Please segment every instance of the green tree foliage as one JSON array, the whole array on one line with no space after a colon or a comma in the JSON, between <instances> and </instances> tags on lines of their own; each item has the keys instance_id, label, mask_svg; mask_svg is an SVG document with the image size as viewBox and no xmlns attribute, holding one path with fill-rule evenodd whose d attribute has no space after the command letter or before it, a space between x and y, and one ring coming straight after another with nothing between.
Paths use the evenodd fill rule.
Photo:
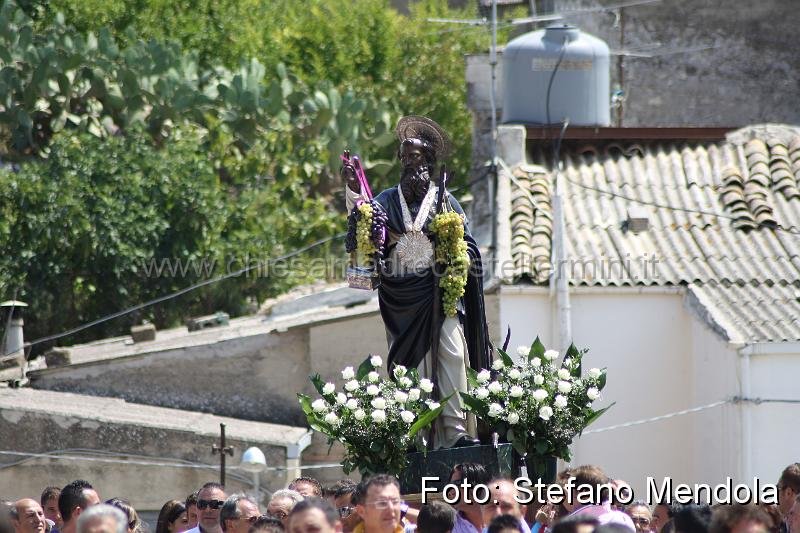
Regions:
<instances>
[{"instance_id":1,"label":"green tree foliage","mask_svg":"<svg viewBox=\"0 0 800 533\"><path fill-rule=\"evenodd\" d=\"M441 123L453 136L456 151L448 163L462 182L470 167L471 119L466 107L463 54L487 49L487 29L443 26L426 22L427 17L472 17L473 11L448 9L445 0L414 1L409 17L394 12L387 0L23 0L0 0L0 160L14 161L20 170L0 169L0 293L16 293L36 310L27 320L28 338L51 333L187 286L199 280L247 266L336 233L343 226L334 194L342 186L338 178L339 156L345 147L364 156L374 189L395 182L393 125L402 114L427 114ZM265 277L263 270L220 283L65 341L70 342L122 331L133 322L147 317L163 328L191 315L223 309L238 315L249 297L257 299L332 273L308 268L313 257L341 256L341 243L333 243ZM193 265L177 275L158 275L145 267L167 259Z\"/></svg>"},{"instance_id":2,"label":"green tree foliage","mask_svg":"<svg viewBox=\"0 0 800 533\"><path fill-rule=\"evenodd\" d=\"M256 57L270 72L281 62L302 81L313 87L322 82L330 82L341 91L351 87L359 98L370 97L388 102L393 121L405 114L425 114L437 120L453 136L455 153L448 163L456 179L463 182L470 169L471 139L471 116L466 107L466 89L464 77L464 54L486 52L490 42L488 28L430 23L429 17L475 18L475 6L462 9L449 8L447 0L418 0L410 2L410 15L402 15L393 9L389 0L49 0L39 9L43 14L39 20L54 20L57 12L65 12L67 21L82 30L99 32L102 27L109 27L118 42L129 42L131 38L177 39L184 49L196 51L201 68L222 65L236 69L243 58ZM499 38L502 43L510 29L501 27ZM378 159L386 159L392 152L378 152Z\"/></svg>"},{"instance_id":3,"label":"green tree foliage","mask_svg":"<svg viewBox=\"0 0 800 533\"><path fill-rule=\"evenodd\" d=\"M18 289L18 298L26 300L35 311L25 320L29 337L52 333L187 286L208 277L243 268L334 232L333 216L322 198L310 199L296 190L288 193L296 179L270 179L244 188L231 199L230 191L220 185L218 175L204 147L202 131L188 127L177 130L163 148L154 148L147 133L135 127L127 135L102 139L87 133L61 132L54 137L46 160L0 171L0 265L0 286ZM280 276L265 276L264 269L198 291L90 331L88 337L118 331L120 327L147 317L161 325L173 324L190 315L221 309L237 314L242 313L246 295L258 299L281 292L299 281L311 281L304 273L307 257Z\"/></svg>"}]
</instances>

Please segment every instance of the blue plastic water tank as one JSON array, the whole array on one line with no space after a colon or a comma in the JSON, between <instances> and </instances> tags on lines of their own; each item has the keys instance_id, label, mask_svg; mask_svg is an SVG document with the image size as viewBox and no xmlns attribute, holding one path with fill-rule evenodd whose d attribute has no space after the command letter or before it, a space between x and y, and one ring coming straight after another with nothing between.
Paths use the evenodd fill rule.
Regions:
<instances>
[{"instance_id":1,"label":"blue plastic water tank","mask_svg":"<svg viewBox=\"0 0 800 533\"><path fill-rule=\"evenodd\" d=\"M549 113L551 124L558 124L568 118L570 125L589 126L608 126L610 121L609 48L602 40L566 25L559 25L525 34L509 42L503 53L504 97L502 123L546 124L548 120L547 105L547 88L554 70L556 71L550 92Z\"/></svg>"}]
</instances>

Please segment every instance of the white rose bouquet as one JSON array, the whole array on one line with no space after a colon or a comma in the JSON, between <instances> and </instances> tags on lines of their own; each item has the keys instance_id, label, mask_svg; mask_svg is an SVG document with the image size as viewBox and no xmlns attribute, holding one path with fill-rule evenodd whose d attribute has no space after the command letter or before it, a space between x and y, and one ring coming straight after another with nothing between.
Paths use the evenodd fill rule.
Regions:
<instances>
[{"instance_id":1,"label":"white rose bouquet","mask_svg":"<svg viewBox=\"0 0 800 533\"><path fill-rule=\"evenodd\" d=\"M520 455L527 456L527 462L540 464L548 457L557 457L569 462L571 458L570 446L574 438L611 406L596 410L592 407L606 383L606 370L594 368L582 374L582 359L587 350L580 351L573 346L569 348L561 365L557 365L558 351L546 350L538 337L530 347L522 346L518 349L518 363L504 351L498 350L499 356L492 365L492 370L484 369L479 372L468 369L469 390L462 394L465 408L472 412L490 428L506 438Z\"/></svg>"},{"instance_id":2,"label":"white rose bouquet","mask_svg":"<svg viewBox=\"0 0 800 533\"><path fill-rule=\"evenodd\" d=\"M383 472L397 475L407 466L406 453L420 430L428 427L440 414L447 399L437 402L430 399L433 385L429 379L420 379L417 370L397 365L393 368L393 380L382 379L377 371L383 364L381 356L373 355L366 359L357 370L347 366L342 372L343 386L338 392L335 383L323 381L318 374L310 378L321 397L314 400L304 394L298 394L299 401L311 427L327 436L330 444L337 441L342 443L345 449L345 457L341 466L346 474L358 468L362 475Z\"/></svg>"}]
</instances>

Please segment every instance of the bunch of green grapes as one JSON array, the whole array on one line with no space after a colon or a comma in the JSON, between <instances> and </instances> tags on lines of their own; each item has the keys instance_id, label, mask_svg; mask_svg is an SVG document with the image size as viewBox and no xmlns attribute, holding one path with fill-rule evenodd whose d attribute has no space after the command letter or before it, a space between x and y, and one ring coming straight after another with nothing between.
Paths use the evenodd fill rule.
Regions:
<instances>
[{"instance_id":1,"label":"bunch of green grapes","mask_svg":"<svg viewBox=\"0 0 800 533\"><path fill-rule=\"evenodd\" d=\"M439 280L439 285L442 290L442 303L445 316L455 316L459 300L464 294L469 268L469 261L464 233L463 218L457 213L453 212L439 213L431 223L431 230L437 235L436 256L436 261L445 267L443 274Z\"/></svg>"},{"instance_id":2,"label":"bunch of green grapes","mask_svg":"<svg viewBox=\"0 0 800 533\"><path fill-rule=\"evenodd\" d=\"M373 208L370 202L363 202L357 208L361 215L358 219L356 225L356 239L358 252L364 257L370 257L375 254L377 250L373 242L372 236L373 216Z\"/></svg>"}]
</instances>

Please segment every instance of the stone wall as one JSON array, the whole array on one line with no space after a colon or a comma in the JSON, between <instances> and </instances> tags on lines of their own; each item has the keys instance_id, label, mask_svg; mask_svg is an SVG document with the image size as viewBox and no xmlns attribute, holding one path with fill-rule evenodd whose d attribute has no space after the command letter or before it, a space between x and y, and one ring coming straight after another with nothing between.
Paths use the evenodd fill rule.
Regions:
<instances>
[{"instance_id":1,"label":"stone wall","mask_svg":"<svg viewBox=\"0 0 800 533\"><path fill-rule=\"evenodd\" d=\"M304 425L304 417L295 400L296 392L310 393L307 329L300 328L282 333L261 334L220 340L216 342L136 355L41 371L32 375L32 383L35 388L121 398L132 402L212 413L223 416L292 425Z\"/></svg>"}]
</instances>

